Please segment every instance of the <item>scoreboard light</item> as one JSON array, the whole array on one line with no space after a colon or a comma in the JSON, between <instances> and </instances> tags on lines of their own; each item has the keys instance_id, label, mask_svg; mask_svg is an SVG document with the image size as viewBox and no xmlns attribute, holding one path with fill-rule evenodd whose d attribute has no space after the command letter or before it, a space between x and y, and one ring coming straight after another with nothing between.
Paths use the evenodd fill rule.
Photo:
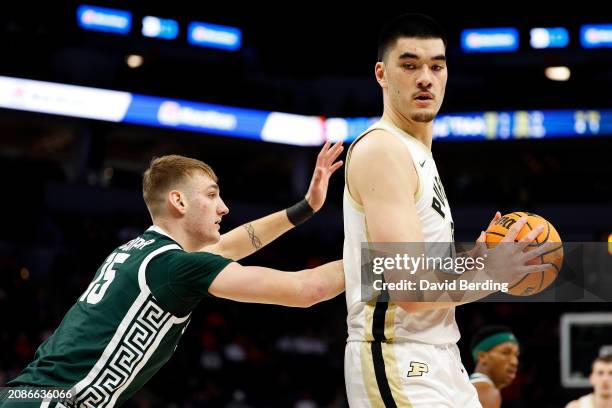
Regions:
<instances>
[{"instance_id":1,"label":"scoreboard light","mask_svg":"<svg viewBox=\"0 0 612 408\"><path fill-rule=\"evenodd\" d=\"M530 45L535 49L558 48L565 48L569 43L569 34L566 28L560 27L554 28L534 28L530 30Z\"/></svg>"},{"instance_id":2,"label":"scoreboard light","mask_svg":"<svg viewBox=\"0 0 612 408\"><path fill-rule=\"evenodd\" d=\"M116 9L101 7L86 5L80 5L77 10L77 23L81 29L126 35L130 32L132 23L132 14L128 11Z\"/></svg>"},{"instance_id":3,"label":"scoreboard light","mask_svg":"<svg viewBox=\"0 0 612 408\"><path fill-rule=\"evenodd\" d=\"M467 29L462 31L461 36L461 44L463 51L468 53L477 52L510 52L517 51L519 46L519 34L517 29L512 27L506 27L504 28L495 28Z\"/></svg>"},{"instance_id":4,"label":"scoreboard light","mask_svg":"<svg viewBox=\"0 0 612 408\"><path fill-rule=\"evenodd\" d=\"M214 24L197 22L191 22L188 27L188 42L193 45L220 49L224 50L235 51L241 48L242 34L239 28Z\"/></svg>"},{"instance_id":5,"label":"scoreboard light","mask_svg":"<svg viewBox=\"0 0 612 408\"><path fill-rule=\"evenodd\" d=\"M612 47L612 24L600 24L598 25L582 25L580 31L580 39L582 47L587 48L595 48Z\"/></svg>"},{"instance_id":6,"label":"scoreboard light","mask_svg":"<svg viewBox=\"0 0 612 408\"><path fill-rule=\"evenodd\" d=\"M179 30L179 25L176 20L159 18L154 16L145 16L142 20L142 35L151 38L157 38L169 40L172 40L177 38Z\"/></svg>"}]
</instances>

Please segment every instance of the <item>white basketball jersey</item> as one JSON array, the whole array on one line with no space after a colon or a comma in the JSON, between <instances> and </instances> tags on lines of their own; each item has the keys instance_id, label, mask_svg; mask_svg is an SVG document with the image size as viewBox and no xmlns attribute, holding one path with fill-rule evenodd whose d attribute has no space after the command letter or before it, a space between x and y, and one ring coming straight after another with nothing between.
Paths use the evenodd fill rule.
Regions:
<instances>
[{"instance_id":1,"label":"white basketball jersey","mask_svg":"<svg viewBox=\"0 0 612 408\"><path fill-rule=\"evenodd\" d=\"M363 208L351 196L348 189L346 176L343 203L345 240L343 251L344 270L346 286L348 341L413 341L431 344L457 343L460 336L455 320L455 307L450 308L410 313L391 303L371 301L363 303L361 289L361 244L369 241ZM346 161L347 172L350 165L350 157L352 148L359 139L376 129L382 129L399 138L408 148L418 175L418 188L415 198L416 208L422 227L422 232L425 242L453 242L453 223L450 210L431 151L419 141L387 121L378 121L355 140L349 149Z\"/></svg>"},{"instance_id":2,"label":"white basketball jersey","mask_svg":"<svg viewBox=\"0 0 612 408\"><path fill-rule=\"evenodd\" d=\"M583 396L578 400L580 408L593 408L595 407L593 399L593 394L590 394Z\"/></svg>"}]
</instances>

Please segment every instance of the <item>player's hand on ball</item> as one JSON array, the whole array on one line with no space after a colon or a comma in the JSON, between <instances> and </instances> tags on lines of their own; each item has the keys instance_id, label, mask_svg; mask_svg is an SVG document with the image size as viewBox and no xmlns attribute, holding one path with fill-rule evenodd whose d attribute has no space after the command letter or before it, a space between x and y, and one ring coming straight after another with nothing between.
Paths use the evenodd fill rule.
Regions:
<instances>
[{"instance_id":1,"label":"player's hand on ball","mask_svg":"<svg viewBox=\"0 0 612 408\"><path fill-rule=\"evenodd\" d=\"M493 249L486 249L482 256L485 257L485 266L487 274L496 281L500 282L509 283L515 282L528 273L543 272L552 266L547 263L537 264L529 264L532 260L551 250L555 245L552 243L545 243L530 250L529 246L545 228L541 225L537 226L516 243L515 240L519 232L527 222L527 217L522 217L510 227L505 237Z\"/></svg>"},{"instance_id":2,"label":"player's hand on ball","mask_svg":"<svg viewBox=\"0 0 612 408\"><path fill-rule=\"evenodd\" d=\"M467 251L467 256L473 258L481 257L485 254L487 249L486 240L486 235L485 231L482 231L476 241L475 246L471 250ZM491 228L501 217L501 212L497 211L494 216L489 225L487 229Z\"/></svg>"},{"instance_id":3,"label":"player's hand on ball","mask_svg":"<svg viewBox=\"0 0 612 408\"><path fill-rule=\"evenodd\" d=\"M330 178L333 173L343 165L343 160L336 162L336 160L342 152L344 148L342 142L338 142L330 148L331 143L328 140L324 145L317 157L316 165L312 179L307 193L305 198L312 209L316 212L322 207L325 201Z\"/></svg>"}]
</instances>

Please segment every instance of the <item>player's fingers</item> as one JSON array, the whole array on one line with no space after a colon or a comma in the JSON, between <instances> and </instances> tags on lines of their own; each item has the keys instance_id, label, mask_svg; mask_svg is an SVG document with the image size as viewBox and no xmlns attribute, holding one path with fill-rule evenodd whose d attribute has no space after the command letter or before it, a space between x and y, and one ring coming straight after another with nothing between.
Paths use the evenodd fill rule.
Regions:
<instances>
[{"instance_id":1,"label":"player's fingers","mask_svg":"<svg viewBox=\"0 0 612 408\"><path fill-rule=\"evenodd\" d=\"M514 242L516 238L516 237L527 221L527 217L522 217L512 225L508 231L506 235L501 241L502 242Z\"/></svg>"},{"instance_id":2,"label":"player's fingers","mask_svg":"<svg viewBox=\"0 0 612 408\"><path fill-rule=\"evenodd\" d=\"M501 213L498 211L497 211L490 223L487 229L488 229L494 226L497 221L501 218Z\"/></svg>"},{"instance_id":3,"label":"player's fingers","mask_svg":"<svg viewBox=\"0 0 612 408\"><path fill-rule=\"evenodd\" d=\"M342 142L337 142L330 150L328 153L329 158L329 162L331 162L335 161L340 154L341 154L344 149Z\"/></svg>"},{"instance_id":4,"label":"player's fingers","mask_svg":"<svg viewBox=\"0 0 612 408\"><path fill-rule=\"evenodd\" d=\"M538 225L537 227L532 230L521 239L517 245L520 250L522 251L531 243L542 233L544 229L543 225Z\"/></svg>"},{"instance_id":5,"label":"player's fingers","mask_svg":"<svg viewBox=\"0 0 612 408\"><path fill-rule=\"evenodd\" d=\"M529 251L524 254L526 260L528 261L534 258L536 258L558 249L562 244L558 242L546 242Z\"/></svg>"},{"instance_id":6,"label":"player's fingers","mask_svg":"<svg viewBox=\"0 0 612 408\"><path fill-rule=\"evenodd\" d=\"M324 158L328 150L331 143L329 140L325 142L317 157L317 161L318 163L320 159Z\"/></svg>"},{"instance_id":7,"label":"player's fingers","mask_svg":"<svg viewBox=\"0 0 612 408\"><path fill-rule=\"evenodd\" d=\"M343 161L338 161L340 162L337 162L333 165L331 166L330 171L330 175L332 174L343 165Z\"/></svg>"},{"instance_id":8,"label":"player's fingers","mask_svg":"<svg viewBox=\"0 0 612 408\"><path fill-rule=\"evenodd\" d=\"M554 268L553 264L547 263L544 264L530 265L524 267L524 269L526 273L530 273L543 272L550 269L550 268Z\"/></svg>"},{"instance_id":9,"label":"player's fingers","mask_svg":"<svg viewBox=\"0 0 612 408\"><path fill-rule=\"evenodd\" d=\"M338 146L338 143L337 143L329 149L325 154L324 158L323 165L328 166L332 164L341 153L342 151L342 145Z\"/></svg>"}]
</instances>

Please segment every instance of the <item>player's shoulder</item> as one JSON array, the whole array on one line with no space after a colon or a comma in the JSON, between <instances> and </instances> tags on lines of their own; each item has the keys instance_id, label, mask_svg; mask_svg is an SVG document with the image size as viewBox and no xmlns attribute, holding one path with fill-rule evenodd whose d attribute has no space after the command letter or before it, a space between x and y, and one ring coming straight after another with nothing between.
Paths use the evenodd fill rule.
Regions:
<instances>
[{"instance_id":1,"label":"player's shoulder","mask_svg":"<svg viewBox=\"0 0 612 408\"><path fill-rule=\"evenodd\" d=\"M359 137L352 145L351 148L353 152L357 151L380 150L393 150L393 147L401 146L402 144L399 138L386 129L380 128L376 128Z\"/></svg>"},{"instance_id":2,"label":"player's shoulder","mask_svg":"<svg viewBox=\"0 0 612 408\"><path fill-rule=\"evenodd\" d=\"M572 400L574 401L570 401L565 407L566 408L580 408L580 405L579 400Z\"/></svg>"},{"instance_id":3,"label":"player's shoulder","mask_svg":"<svg viewBox=\"0 0 612 408\"><path fill-rule=\"evenodd\" d=\"M405 163L408 160L412 160L409 150L399 138L386 129L377 129L372 130L355 141L350 148L350 156L351 162L362 162L370 165L383 164L387 160L400 160Z\"/></svg>"},{"instance_id":4,"label":"player's shoulder","mask_svg":"<svg viewBox=\"0 0 612 408\"><path fill-rule=\"evenodd\" d=\"M488 382L480 381L482 382L472 382L477 391L481 401L486 401L488 406L500 406L502 398L500 390L492 384Z\"/></svg>"},{"instance_id":5,"label":"player's shoulder","mask_svg":"<svg viewBox=\"0 0 612 408\"><path fill-rule=\"evenodd\" d=\"M173 264L174 267L184 263L206 265L209 263L214 263L220 261L233 261L220 255L211 252L201 251L188 252L177 246L161 253L155 257L158 262L168 262Z\"/></svg>"},{"instance_id":6,"label":"player's shoulder","mask_svg":"<svg viewBox=\"0 0 612 408\"><path fill-rule=\"evenodd\" d=\"M479 390L483 390L487 391L491 390L492 392L494 391L500 394L500 392L491 382L485 381L472 381L472 384Z\"/></svg>"}]
</instances>

